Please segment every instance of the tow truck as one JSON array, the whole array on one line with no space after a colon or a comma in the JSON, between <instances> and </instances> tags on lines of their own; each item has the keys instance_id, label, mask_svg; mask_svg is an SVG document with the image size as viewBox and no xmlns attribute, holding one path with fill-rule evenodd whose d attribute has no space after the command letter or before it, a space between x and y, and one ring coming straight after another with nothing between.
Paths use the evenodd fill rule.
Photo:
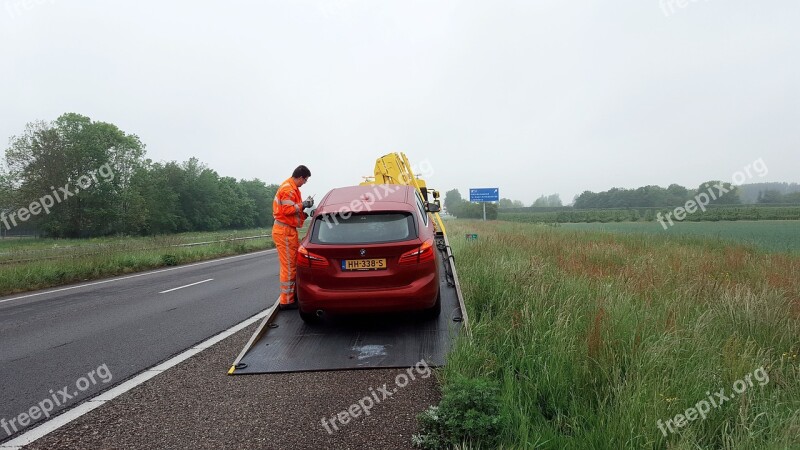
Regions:
<instances>
[{"instance_id":1,"label":"tow truck","mask_svg":"<svg viewBox=\"0 0 800 450\"><path fill-rule=\"evenodd\" d=\"M361 320L338 320L319 326L311 326L302 321L296 311L279 311L276 301L230 367L228 375L237 375L291 372L410 367L423 360L431 367L443 366L455 336L463 332L469 333L467 314L445 225L438 211L441 209L439 191L429 188L424 180L412 171L412 166L404 153L390 153L377 159L372 176L366 177L360 185L412 185L425 201L436 225L436 246L442 257L440 272L442 304L442 312L437 319L422 322L411 317L394 316Z\"/></svg>"}]
</instances>

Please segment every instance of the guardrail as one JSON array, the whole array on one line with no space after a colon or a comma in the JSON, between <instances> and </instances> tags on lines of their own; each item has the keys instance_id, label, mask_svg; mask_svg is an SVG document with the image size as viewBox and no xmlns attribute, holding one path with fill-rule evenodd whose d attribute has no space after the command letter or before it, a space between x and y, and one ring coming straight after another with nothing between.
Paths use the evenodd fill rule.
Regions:
<instances>
[{"instance_id":1,"label":"guardrail","mask_svg":"<svg viewBox=\"0 0 800 450\"><path fill-rule=\"evenodd\" d=\"M188 247L200 245L205 245L213 243L228 242L232 241L245 240L255 239L267 237L271 237L271 233L270 235L262 235L246 237L227 239L220 240L203 242L198 243L178 244L169 247Z\"/></svg>"}]
</instances>

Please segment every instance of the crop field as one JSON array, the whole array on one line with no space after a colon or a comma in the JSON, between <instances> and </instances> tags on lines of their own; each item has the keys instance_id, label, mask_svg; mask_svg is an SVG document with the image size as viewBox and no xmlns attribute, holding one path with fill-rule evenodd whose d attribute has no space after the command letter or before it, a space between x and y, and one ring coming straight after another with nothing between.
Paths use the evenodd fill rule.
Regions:
<instances>
[{"instance_id":1,"label":"crop field","mask_svg":"<svg viewBox=\"0 0 800 450\"><path fill-rule=\"evenodd\" d=\"M556 208L523 208L504 210L498 212L497 218L501 220L528 223L599 223L622 222L654 222L659 212L664 216L672 213L672 209L648 207L636 208L619 208L573 209L569 207L558 207ZM684 222L700 222L778 220L800 220L800 206L738 205L712 206L705 211L699 211L686 215Z\"/></svg>"},{"instance_id":2,"label":"crop field","mask_svg":"<svg viewBox=\"0 0 800 450\"><path fill-rule=\"evenodd\" d=\"M610 233L531 224L453 220L447 224L470 320L471 336L461 336L440 374L445 392L471 386L500 402L498 413L453 425L475 431L471 448L623 449L699 449L800 448L800 256L766 251L713 239L677 238L661 233ZM498 428L499 442L479 433L489 424ZM443 403L436 414L447 416L449 407ZM478 240L467 241L464 233L478 233Z\"/></svg>"},{"instance_id":3,"label":"crop field","mask_svg":"<svg viewBox=\"0 0 800 450\"><path fill-rule=\"evenodd\" d=\"M698 236L715 238L722 240L733 241L758 247L768 251L800 253L800 220L777 221L746 221L724 222L687 222L677 223L666 230L657 222L586 223L560 224L566 230L578 230L601 231L629 233L648 233L673 237L688 236Z\"/></svg>"}]
</instances>

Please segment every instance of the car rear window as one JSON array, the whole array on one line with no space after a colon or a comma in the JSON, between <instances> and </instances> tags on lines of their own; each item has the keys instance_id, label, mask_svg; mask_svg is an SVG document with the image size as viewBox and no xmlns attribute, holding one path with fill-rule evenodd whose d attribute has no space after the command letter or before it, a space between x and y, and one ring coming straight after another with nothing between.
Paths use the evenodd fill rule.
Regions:
<instances>
[{"instance_id":1,"label":"car rear window","mask_svg":"<svg viewBox=\"0 0 800 450\"><path fill-rule=\"evenodd\" d=\"M410 213L398 212L396 213L385 213L353 214L346 218L339 215L326 215L316 218L311 241L315 243L324 244L363 244L401 241L416 238L416 232L413 217Z\"/></svg>"}]
</instances>

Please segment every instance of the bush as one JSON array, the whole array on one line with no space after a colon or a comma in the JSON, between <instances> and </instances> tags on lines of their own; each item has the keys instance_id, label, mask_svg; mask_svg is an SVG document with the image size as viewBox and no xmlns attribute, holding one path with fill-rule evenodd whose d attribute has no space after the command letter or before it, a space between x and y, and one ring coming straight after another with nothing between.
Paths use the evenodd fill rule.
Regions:
<instances>
[{"instance_id":1,"label":"bush","mask_svg":"<svg viewBox=\"0 0 800 450\"><path fill-rule=\"evenodd\" d=\"M432 406L418 417L421 432L413 436L412 441L414 445L420 448L432 450L444 449L465 443L494 449L499 441L500 433L506 419L501 413L501 404L499 398L499 388L497 384L481 378L475 379L459 377L445 386L442 399L438 407Z\"/></svg>"},{"instance_id":2,"label":"bush","mask_svg":"<svg viewBox=\"0 0 800 450\"><path fill-rule=\"evenodd\" d=\"M166 266L173 266L178 265L179 262L177 256L176 256L172 254L166 254L162 255L162 264Z\"/></svg>"}]
</instances>

